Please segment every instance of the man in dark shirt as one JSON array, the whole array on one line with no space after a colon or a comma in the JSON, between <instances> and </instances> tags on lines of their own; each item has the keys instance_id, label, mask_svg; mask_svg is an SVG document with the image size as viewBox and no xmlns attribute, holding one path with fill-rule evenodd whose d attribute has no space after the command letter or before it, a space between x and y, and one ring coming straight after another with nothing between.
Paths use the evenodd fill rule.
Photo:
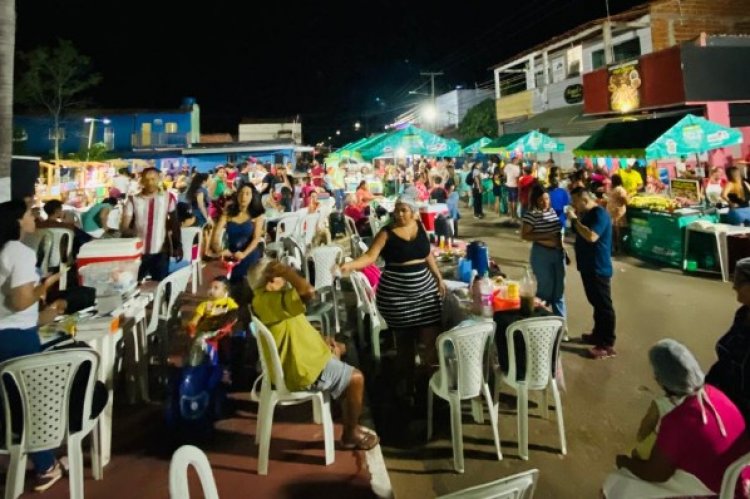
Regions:
<instances>
[{"instance_id":1,"label":"man in dark shirt","mask_svg":"<svg viewBox=\"0 0 750 499\"><path fill-rule=\"evenodd\" d=\"M594 327L591 334L582 334L582 342L594 345L589 354L597 360L615 356L614 344L616 319L611 296L611 281L613 270L611 258L612 242L612 224L608 212L596 203L595 195L583 187L572 190L572 209L567 212L576 235L575 247L577 266L581 276L587 299L594 309Z\"/></svg>"}]
</instances>

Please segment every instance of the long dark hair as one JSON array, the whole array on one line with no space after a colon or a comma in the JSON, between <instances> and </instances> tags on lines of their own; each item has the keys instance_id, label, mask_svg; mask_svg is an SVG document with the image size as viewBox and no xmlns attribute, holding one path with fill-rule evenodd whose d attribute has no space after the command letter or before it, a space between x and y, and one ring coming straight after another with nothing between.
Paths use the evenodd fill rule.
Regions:
<instances>
[{"instance_id":1,"label":"long dark hair","mask_svg":"<svg viewBox=\"0 0 750 499\"><path fill-rule=\"evenodd\" d=\"M611 178L611 187L613 188L624 185L621 176L618 174L613 174Z\"/></svg>"},{"instance_id":2,"label":"long dark hair","mask_svg":"<svg viewBox=\"0 0 750 499\"><path fill-rule=\"evenodd\" d=\"M536 180L532 186L531 191L529 197L529 207L533 210L538 209L538 202L541 197L547 192L545 188Z\"/></svg>"},{"instance_id":3,"label":"long dark hair","mask_svg":"<svg viewBox=\"0 0 750 499\"><path fill-rule=\"evenodd\" d=\"M191 180L191 182L186 192L185 197L190 203L196 202L197 191L201 188L203 183L208 180L208 175L204 173L197 173Z\"/></svg>"},{"instance_id":4,"label":"long dark hair","mask_svg":"<svg viewBox=\"0 0 750 499\"><path fill-rule=\"evenodd\" d=\"M239 196L242 190L247 187L252 190L252 199L246 211L252 220L265 213L265 209L263 208L261 196L253 184L248 183L244 183L236 190L232 197L232 201L227 210L228 217L237 217L240 213L240 209Z\"/></svg>"},{"instance_id":5,"label":"long dark hair","mask_svg":"<svg viewBox=\"0 0 750 499\"><path fill-rule=\"evenodd\" d=\"M19 240L21 236L20 221L26 213L27 209L26 203L20 200L12 200L6 202L0 203L0 251L4 248L5 244L10 241Z\"/></svg>"}]
</instances>

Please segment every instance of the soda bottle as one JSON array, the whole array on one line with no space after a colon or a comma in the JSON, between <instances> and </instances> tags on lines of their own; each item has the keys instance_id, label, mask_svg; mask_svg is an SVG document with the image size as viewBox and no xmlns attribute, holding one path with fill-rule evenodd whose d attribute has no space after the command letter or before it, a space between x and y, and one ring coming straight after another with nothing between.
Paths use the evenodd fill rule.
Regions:
<instances>
[{"instance_id":1,"label":"soda bottle","mask_svg":"<svg viewBox=\"0 0 750 499\"><path fill-rule=\"evenodd\" d=\"M523 315L530 316L534 310L534 303L537 290L537 281L533 272L529 266L526 266L524 274L520 282L521 311Z\"/></svg>"},{"instance_id":2,"label":"soda bottle","mask_svg":"<svg viewBox=\"0 0 750 499\"><path fill-rule=\"evenodd\" d=\"M488 275L488 273L485 273L481 280L479 288L480 290L481 312L482 317L488 318L492 318L494 314L492 299L493 297L493 287Z\"/></svg>"}]
</instances>

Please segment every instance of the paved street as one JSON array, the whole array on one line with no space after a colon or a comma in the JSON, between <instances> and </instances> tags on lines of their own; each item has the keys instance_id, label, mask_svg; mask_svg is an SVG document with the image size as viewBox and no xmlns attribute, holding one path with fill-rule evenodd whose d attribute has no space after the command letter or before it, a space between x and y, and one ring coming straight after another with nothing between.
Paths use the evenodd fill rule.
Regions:
<instances>
[{"instance_id":1,"label":"paved street","mask_svg":"<svg viewBox=\"0 0 750 499\"><path fill-rule=\"evenodd\" d=\"M529 429L530 458L526 463L518 458L514 399L501 408L500 425L504 461L494 459L490 425L475 425L464 410L465 474L453 473L447 405L437 405L444 422L432 442L414 452L386 447L384 452L396 498L427 497L448 493L532 468L541 469L540 482L536 498L595 498L607 473L613 468L615 455L631 450L639 422L657 389L648 364L647 350L658 338L671 337L683 342L693 350L705 370L714 360L713 347L716 339L728 329L737 306L731 286L716 279L688 276L677 271L656 269L630 257L616 258L613 292L618 322L618 358L600 361L582 358L583 347L576 344L564 345L563 361L567 390L563 396L564 414L568 444L568 456L561 456L553 411L548 422L532 416ZM472 220L470 212L464 212L460 230L462 239L481 238L489 244L492 255L510 277L519 277L528 258L529 244L521 241L513 229L500 228L499 217L492 215L481 221ZM570 336L575 337L591 328L591 309L585 299L579 276L572 264L567 278ZM538 414L532 406L530 414Z\"/></svg>"}]
</instances>

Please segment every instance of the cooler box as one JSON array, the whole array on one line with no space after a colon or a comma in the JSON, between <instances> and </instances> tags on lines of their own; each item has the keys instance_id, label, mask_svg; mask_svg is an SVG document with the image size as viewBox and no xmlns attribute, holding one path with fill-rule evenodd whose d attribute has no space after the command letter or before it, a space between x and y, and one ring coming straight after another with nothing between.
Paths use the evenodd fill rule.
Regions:
<instances>
[{"instance_id":1,"label":"cooler box","mask_svg":"<svg viewBox=\"0 0 750 499\"><path fill-rule=\"evenodd\" d=\"M434 232L435 228L435 220L438 214L449 214L449 212L446 204L432 204L420 208L420 217L426 231L430 232Z\"/></svg>"},{"instance_id":2,"label":"cooler box","mask_svg":"<svg viewBox=\"0 0 750 499\"><path fill-rule=\"evenodd\" d=\"M130 290L137 286L137 277L143 251L143 242L137 238L129 238L127 239L104 239L92 241L83 245L80 250L77 260L78 271L81 284L95 288L97 296L106 296L119 294Z\"/></svg>"}]
</instances>

